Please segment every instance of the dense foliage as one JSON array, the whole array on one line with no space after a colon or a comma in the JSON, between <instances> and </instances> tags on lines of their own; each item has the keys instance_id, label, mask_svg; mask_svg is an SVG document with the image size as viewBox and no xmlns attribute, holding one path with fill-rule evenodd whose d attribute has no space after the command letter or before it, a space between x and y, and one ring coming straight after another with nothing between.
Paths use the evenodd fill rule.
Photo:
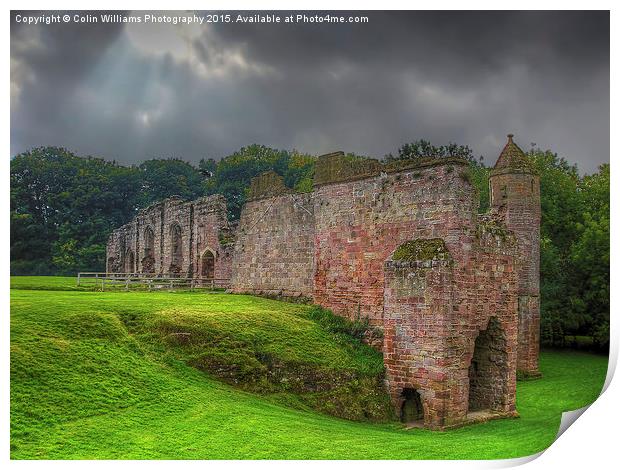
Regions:
<instances>
[{"instance_id":1,"label":"dense foliage","mask_svg":"<svg viewBox=\"0 0 620 470\"><path fill-rule=\"evenodd\" d=\"M99 158L81 158L62 148L42 147L16 156L11 162L11 273L16 274L29 274L74 273L81 270L101 270L104 265L107 237L113 229L129 221L138 209L168 196L179 195L190 199L203 194L201 173L190 164L177 159L152 159L136 167L127 167Z\"/></svg>"},{"instance_id":2,"label":"dense foliage","mask_svg":"<svg viewBox=\"0 0 620 470\"><path fill-rule=\"evenodd\" d=\"M115 228L131 220L138 209L169 196L178 195L188 199L219 193L226 197L231 218L238 218L252 177L268 170L274 170L283 176L287 185L300 191L311 191L316 158L294 151L279 150L259 145L250 145L220 160L203 159L197 167L178 159L151 159L138 166L127 167L98 158L81 158L64 149L52 147L38 148L16 156L11 162L11 274L73 274L78 271L100 270L104 267L106 237ZM541 336L544 344L561 345L569 335L585 335L598 347L607 347L609 332L609 165L603 165L594 175L580 176L576 167L552 152L534 149L528 153L541 178L542 215L541 238L541 289L542 309ZM454 144L435 146L424 139L401 146L397 156L387 155L386 159L412 159L432 156L465 158L471 162L471 182L480 194L480 210L485 211L489 204L488 182L489 170L469 147Z\"/></svg>"},{"instance_id":3,"label":"dense foliage","mask_svg":"<svg viewBox=\"0 0 620 470\"><path fill-rule=\"evenodd\" d=\"M230 217L237 220L246 198L251 178L269 170L273 170L284 177L285 184L290 187L303 192L311 191L315 158L298 152L273 149L265 146L255 144L244 148L217 162L212 159L201 160L199 168L209 176L205 186L206 194L221 194L226 197Z\"/></svg>"},{"instance_id":4,"label":"dense foliage","mask_svg":"<svg viewBox=\"0 0 620 470\"><path fill-rule=\"evenodd\" d=\"M596 347L607 348L609 339L609 315L610 189L610 164L602 165L596 174L580 177L576 166L568 164L564 159L549 151L534 150L529 153L540 175L542 216L541 230L541 338L544 344L563 345L568 335L584 334L591 337Z\"/></svg>"}]
</instances>

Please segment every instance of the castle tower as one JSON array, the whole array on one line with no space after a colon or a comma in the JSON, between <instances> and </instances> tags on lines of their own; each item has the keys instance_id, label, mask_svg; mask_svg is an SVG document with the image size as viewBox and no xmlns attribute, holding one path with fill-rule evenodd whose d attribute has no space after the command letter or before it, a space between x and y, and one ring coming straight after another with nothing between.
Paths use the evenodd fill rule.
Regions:
<instances>
[{"instance_id":1,"label":"castle tower","mask_svg":"<svg viewBox=\"0 0 620 470\"><path fill-rule=\"evenodd\" d=\"M513 135L509 133L507 142L490 174L490 189L491 207L503 215L507 227L513 232L517 239L518 251L517 275L519 280L518 295L518 343L517 370L528 376L539 376L538 363L540 328L540 298L539 294L540 272L540 219L541 215L539 178L524 153L513 141Z\"/></svg>"}]
</instances>

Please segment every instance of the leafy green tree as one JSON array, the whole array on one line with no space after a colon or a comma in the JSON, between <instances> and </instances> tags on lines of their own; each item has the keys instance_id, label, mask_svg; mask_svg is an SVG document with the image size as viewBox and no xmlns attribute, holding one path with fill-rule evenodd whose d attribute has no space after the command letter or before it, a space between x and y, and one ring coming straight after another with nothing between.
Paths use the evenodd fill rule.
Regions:
<instances>
[{"instance_id":1,"label":"leafy green tree","mask_svg":"<svg viewBox=\"0 0 620 470\"><path fill-rule=\"evenodd\" d=\"M314 167L314 158L294 151L292 152L270 148L262 145L254 144L243 148L219 161L216 166L212 177L206 181L206 194L223 194L227 200L229 215L232 219L238 219L241 209L247 198L247 192L252 178L268 170L272 170L283 176L288 187L306 190L311 186L311 179ZM213 164L208 160L202 160L199 167L209 171Z\"/></svg>"},{"instance_id":2,"label":"leafy green tree","mask_svg":"<svg viewBox=\"0 0 620 470\"><path fill-rule=\"evenodd\" d=\"M151 203L173 196L179 196L187 200L192 200L204 195L204 190L203 183L204 177L199 170L189 163L179 159L172 158L170 159L154 159L148 160L139 165L138 170L140 174L141 194L140 205L145 206Z\"/></svg>"},{"instance_id":3,"label":"leafy green tree","mask_svg":"<svg viewBox=\"0 0 620 470\"><path fill-rule=\"evenodd\" d=\"M398 150L398 155L396 156L389 154L385 156L386 161L397 160L407 160L421 158L441 158L454 157L463 158L472 162L479 163L482 161L482 157L475 158L472 150L469 146L452 143L445 145L436 146L429 141L422 138L412 142L403 144Z\"/></svg>"},{"instance_id":4,"label":"leafy green tree","mask_svg":"<svg viewBox=\"0 0 620 470\"><path fill-rule=\"evenodd\" d=\"M51 147L42 147L17 155L11 162L11 268L13 273L34 273L41 274L74 272L79 269L98 270L104 266L107 236L112 229L130 220L134 215L137 207L136 203L140 189L139 174L132 169L99 158L79 157L63 148Z\"/></svg>"},{"instance_id":5,"label":"leafy green tree","mask_svg":"<svg viewBox=\"0 0 620 470\"><path fill-rule=\"evenodd\" d=\"M609 264L610 260L610 176L609 163L600 167L598 172L582 179L579 186L579 194L582 204L581 221L576 224L576 239L570 248L569 257L572 266L571 277L572 292L571 297L571 305L585 324L587 333L593 338L596 344L602 347L608 347L609 338L610 284Z\"/></svg>"},{"instance_id":6,"label":"leafy green tree","mask_svg":"<svg viewBox=\"0 0 620 470\"><path fill-rule=\"evenodd\" d=\"M529 154L540 176L542 217L541 224L541 338L545 344L562 345L567 335L584 335L592 337L602 347L606 347L609 323L609 165L603 165L595 175L580 177L576 166L570 164L553 152L534 149Z\"/></svg>"},{"instance_id":7,"label":"leafy green tree","mask_svg":"<svg viewBox=\"0 0 620 470\"><path fill-rule=\"evenodd\" d=\"M570 290L570 273L571 267L568 257L568 253L575 236L575 225L578 221L580 210L580 203L577 190L579 181L579 176L576 166L568 164L565 159L552 152L533 148L528 154L540 178L541 195L541 337L544 343L554 345L562 345L566 335L579 329L583 323L582 318L570 304L570 300L567 294Z\"/></svg>"}]
</instances>

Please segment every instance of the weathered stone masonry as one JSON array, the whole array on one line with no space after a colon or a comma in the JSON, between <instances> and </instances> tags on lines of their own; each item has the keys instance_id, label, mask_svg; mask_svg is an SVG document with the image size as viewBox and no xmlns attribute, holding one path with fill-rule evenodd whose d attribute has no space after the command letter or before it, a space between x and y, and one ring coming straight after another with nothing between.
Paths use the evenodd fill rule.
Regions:
<instances>
[{"instance_id":1,"label":"weathered stone masonry","mask_svg":"<svg viewBox=\"0 0 620 470\"><path fill-rule=\"evenodd\" d=\"M188 202L176 197L169 198L140 211L134 220L113 232L108 242L106 271L112 273L152 273L158 275L175 275L181 277L198 277L210 279L230 279L231 273L234 232L227 219L225 199L220 194Z\"/></svg>"},{"instance_id":2,"label":"weathered stone masonry","mask_svg":"<svg viewBox=\"0 0 620 470\"><path fill-rule=\"evenodd\" d=\"M208 247L215 253L219 273L231 275L231 291L268 295L303 296L348 318L366 318L383 331L383 351L386 370L386 384L397 412L404 421L422 420L425 427L441 429L460 425L483 416L515 416L516 370L532 375L538 374L539 306L539 240L540 206L539 181L510 135L490 178L491 210L483 215L477 215L478 197L471 183L468 162L454 158L385 163L370 159L351 158L340 152L318 157L314 192L300 195L285 186L281 177L271 171L254 179L234 237L221 199L190 203L170 199L150 208L113 234L108 247L109 267L125 271L131 266L144 270L143 254L151 253L149 242L160 249L153 261L159 272L199 273L200 254ZM223 232L225 240L234 240L234 248L220 244ZM154 229L153 241L145 230L148 225Z\"/></svg>"},{"instance_id":3,"label":"weathered stone masonry","mask_svg":"<svg viewBox=\"0 0 620 470\"><path fill-rule=\"evenodd\" d=\"M296 297L313 297L314 256L314 194L296 194L284 186L282 178L272 171L253 180L250 190L250 199L245 205L241 214L233 263L231 287L234 292L249 292L259 294Z\"/></svg>"},{"instance_id":4,"label":"weathered stone masonry","mask_svg":"<svg viewBox=\"0 0 620 470\"><path fill-rule=\"evenodd\" d=\"M507 228L515 234L518 246L517 255L518 282L519 338L518 370L532 376L539 375L538 366L540 319L540 221L541 215L539 178L534 172L521 150L512 140L513 135L508 135L508 141L490 175L491 202L493 210L500 213Z\"/></svg>"}]
</instances>

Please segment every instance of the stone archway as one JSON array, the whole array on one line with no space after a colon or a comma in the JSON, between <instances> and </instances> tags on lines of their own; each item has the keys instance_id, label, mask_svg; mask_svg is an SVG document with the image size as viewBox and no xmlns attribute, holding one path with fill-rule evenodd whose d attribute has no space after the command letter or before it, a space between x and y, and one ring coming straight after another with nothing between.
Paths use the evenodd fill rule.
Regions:
<instances>
[{"instance_id":1,"label":"stone archway","mask_svg":"<svg viewBox=\"0 0 620 470\"><path fill-rule=\"evenodd\" d=\"M210 249L206 249L203 253L201 257L200 272L200 277L204 279L214 279L215 275L215 255Z\"/></svg>"},{"instance_id":2,"label":"stone archway","mask_svg":"<svg viewBox=\"0 0 620 470\"><path fill-rule=\"evenodd\" d=\"M403 399L400 412L400 419L402 423L410 424L423 421L424 417L423 407L421 397L418 391L412 388L404 388L401 395Z\"/></svg>"},{"instance_id":3,"label":"stone archway","mask_svg":"<svg viewBox=\"0 0 620 470\"><path fill-rule=\"evenodd\" d=\"M474 350L469 370L469 388L468 411L495 410L502 410L506 402L509 372L506 335L496 317L491 317L485 330L481 330L475 341Z\"/></svg>"}]
</instances>

